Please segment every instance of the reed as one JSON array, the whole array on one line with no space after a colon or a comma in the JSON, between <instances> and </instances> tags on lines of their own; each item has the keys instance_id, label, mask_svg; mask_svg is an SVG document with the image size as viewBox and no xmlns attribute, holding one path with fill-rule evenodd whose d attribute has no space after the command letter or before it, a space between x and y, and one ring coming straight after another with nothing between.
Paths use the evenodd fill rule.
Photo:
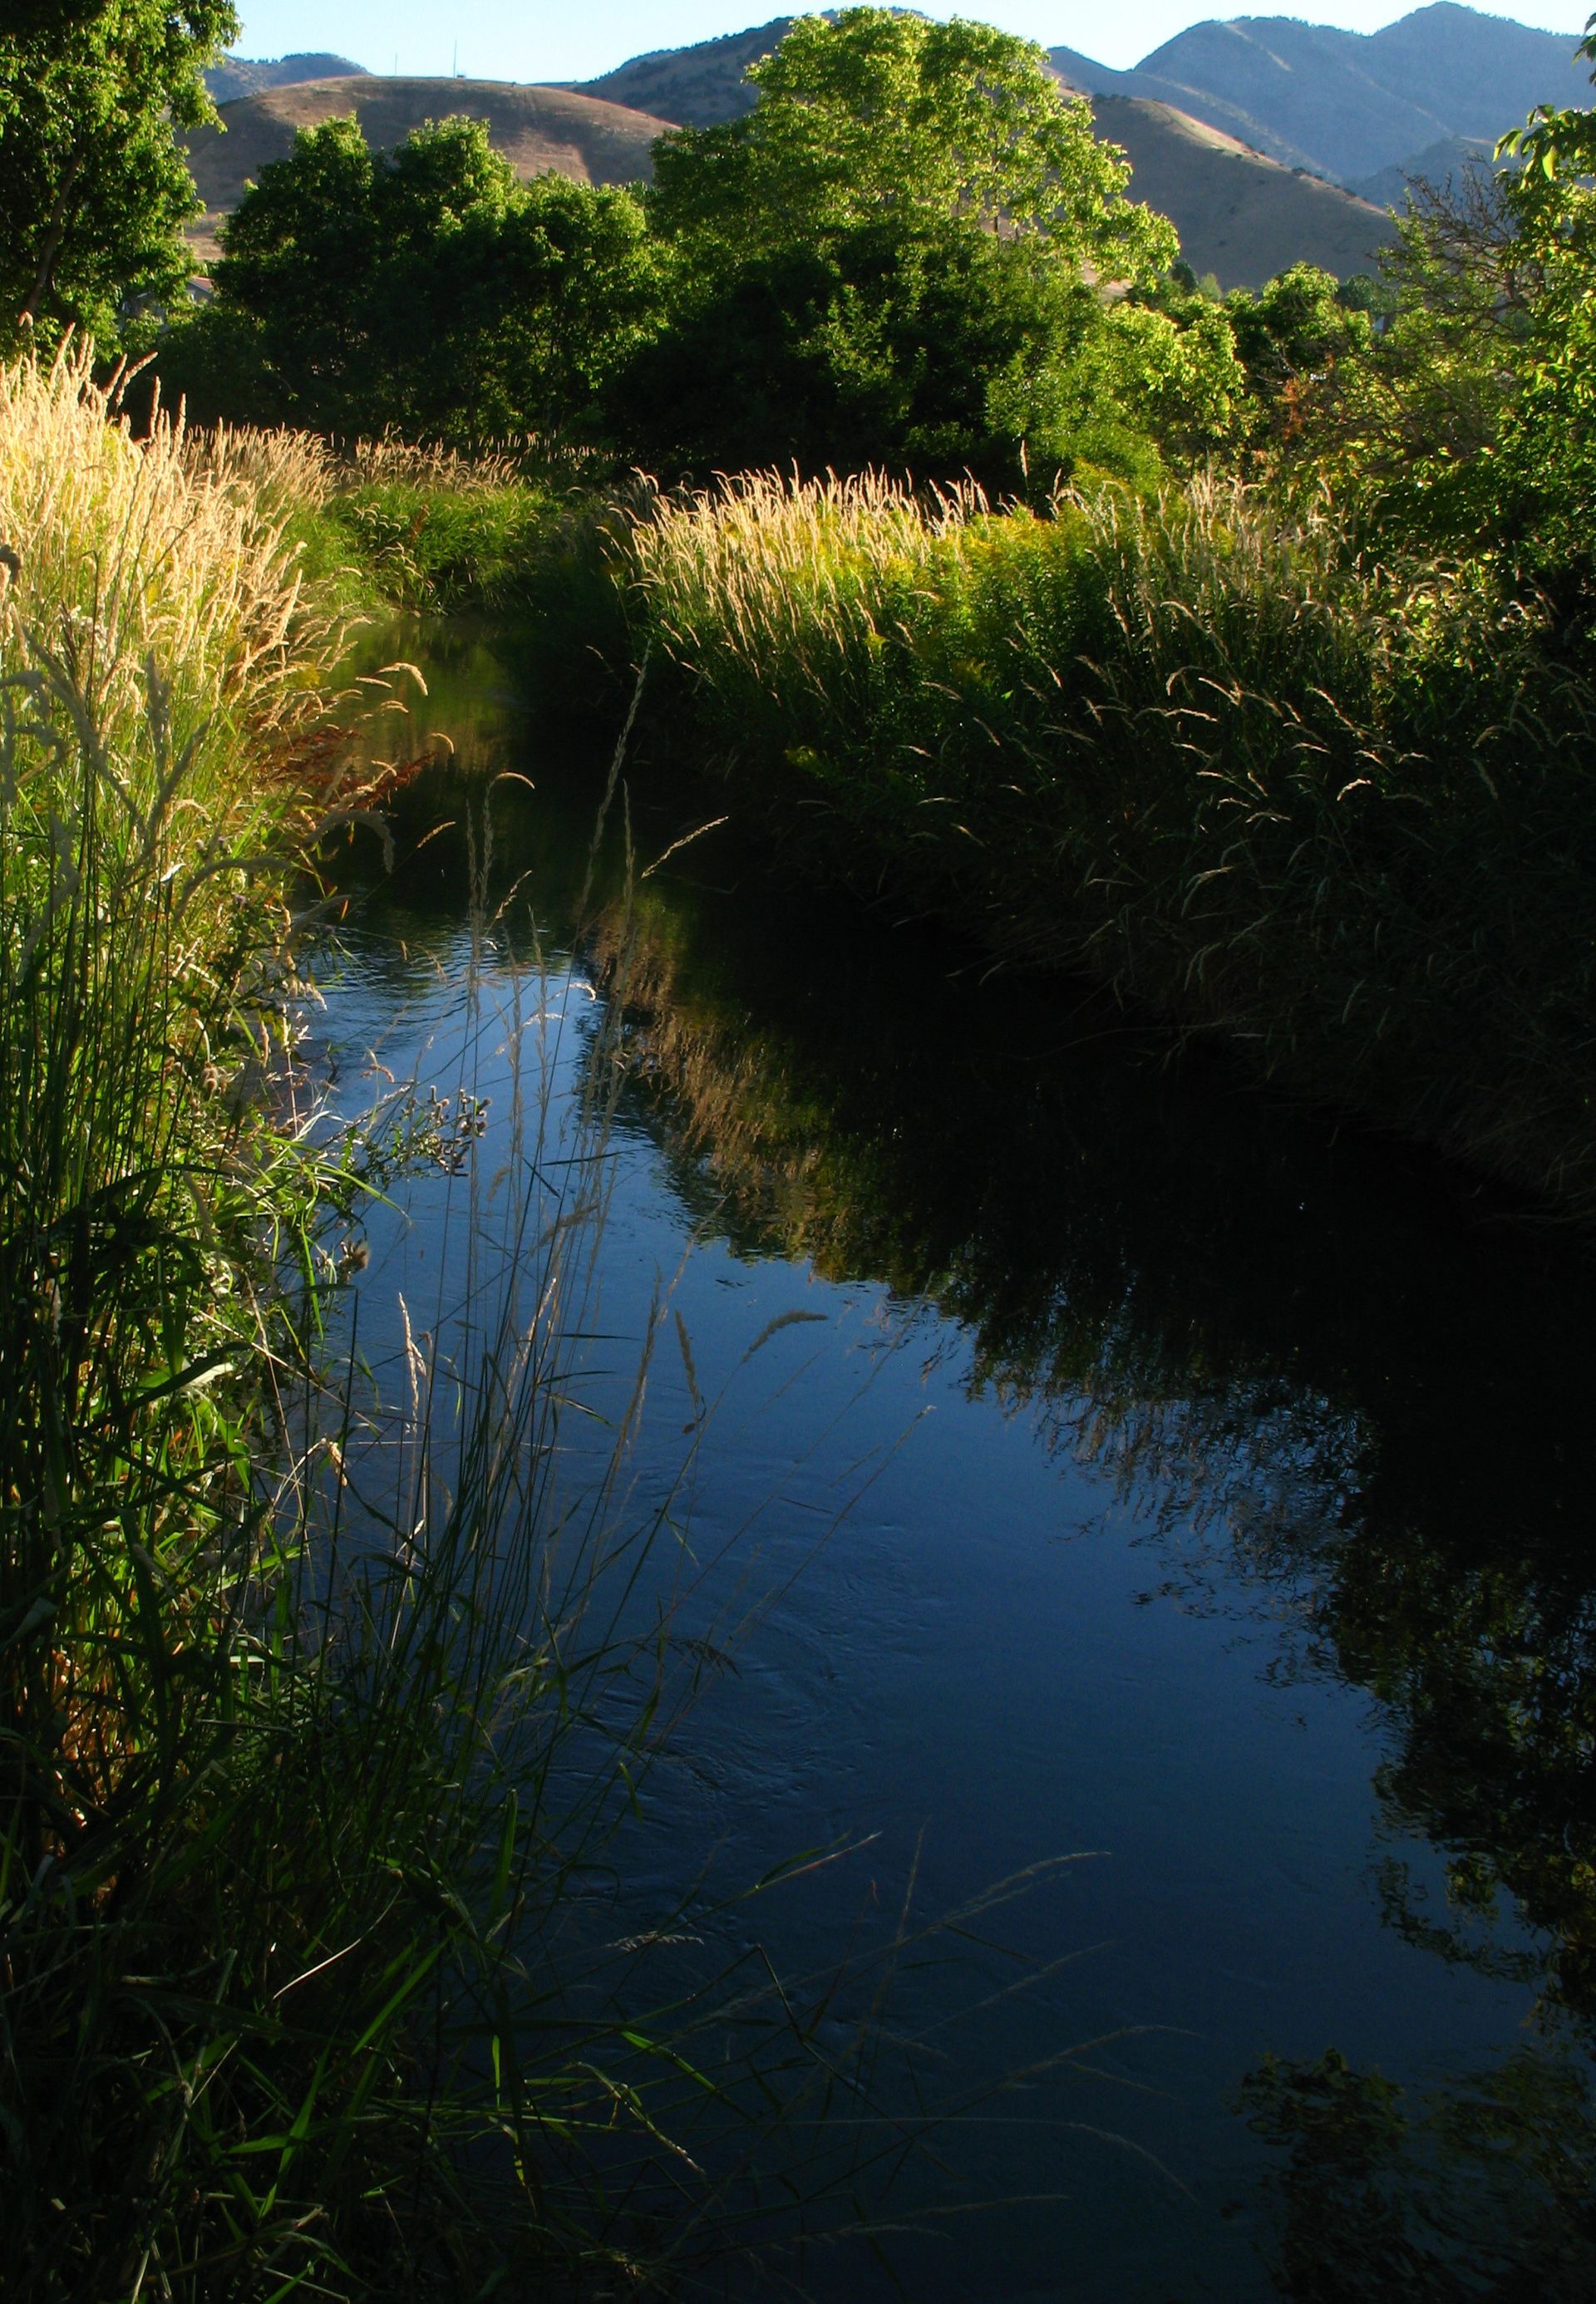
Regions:
<instances>
[{"instance_id":1,"label":"reed","mask_svg":"<svg viewBox=\"0 0 1596 2304\"><path fill-rule=\"evenodd\" d=\"M632 537L634 614L671 655L727 769L817 864L955 920L1009 965L1090 970L1128 998L1191 1026L1226 1032L1265 1071L1321 1099L1432 1142L1583 1216L1596 1205L1590 891L1596 865L1595 718L1588 695L1543 656L1532 617L1499 604L1468 568L1388 566L1357 550L1323 504L1291 517L1243 486L1202 478L1150 504L1113 489L1061 496L1048 518L993 511L974 493L923 501L879 479L796 485L768 476L655 507Z\"/></svg>"},{"instance_id":2,"label":"reed","mask_svg":"<svg viewBox=\"0 0 1596 2304\"><path fill-rule=\"evenodd\" d=\"M224 1859L249 1648L244 1630L276 1569L277 1539L259 1475L276 1376L300 1350L280 1275L309 1261L338 1162L312 1153L267 1083L284 1074L294 966L284 895L297 842L315 816L302 771L341 648L338 630L306 596L284 529L303 475L281 470L277 505L266 502L258 446L222 436L200 445L163 419L137 439L84 349L0 370L0 530L9 552L0 619L0 1927L7 1986L0 2037L8 2272L20 2294L134 2293L147 2269L143 2209L184 2179L174 2146L200 2067L185 2049L182 1995L213 2001L225 1944L207 1944L189 1925L208 1868Z\"/></svg>"}]
</instances>

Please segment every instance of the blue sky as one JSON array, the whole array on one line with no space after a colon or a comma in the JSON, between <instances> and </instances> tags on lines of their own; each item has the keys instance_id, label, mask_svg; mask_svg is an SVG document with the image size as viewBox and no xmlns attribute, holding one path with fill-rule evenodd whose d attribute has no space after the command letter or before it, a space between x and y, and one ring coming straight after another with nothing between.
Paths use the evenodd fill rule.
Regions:
<instances>
[{"instance_id":1,"label":"blue sky","mask_svg":"<svg viewBox=\"0 0 1596 2304\"><path fill-rule=\"evenodd\" d=\"M792 9L799 1L743 0L239 0L245 28L240 53L270 57L295 50L333 50L379 72L448 73L455 60L468 76L537 81L590 78L644 49L671 47L738 30ZM992 0L946 6L920 0L928 15L978 15L1047 45L1067 44L1111 65L1125 67L1205 13L1242 13L1165 0ZM1325 0L1325 5L1276 11L1368 32L1409 12L1408 6L1375 0ZM1495 12L1550 30L1576 33L1592 0L1524 0ZM1269 13L1270 0L1254 0L1251 13Z\"/></svg>"}]
</instances>

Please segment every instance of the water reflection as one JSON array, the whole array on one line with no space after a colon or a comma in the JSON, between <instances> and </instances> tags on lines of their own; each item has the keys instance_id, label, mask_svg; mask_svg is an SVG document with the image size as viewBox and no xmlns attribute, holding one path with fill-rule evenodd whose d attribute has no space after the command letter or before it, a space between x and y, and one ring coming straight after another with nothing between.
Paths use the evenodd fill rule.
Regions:
<instances>
[{"instance_id":1,"label":"water reflection","mask_svg":"<svg viewBox=\"0 0 1596 2304\"><path fill-rule=\"evenodd\" d=\"M776 975L751 998L749 976L692 906L661 898L645 910L629 967L635 1075L673 1156L683 1193L745 1253L807 1257L830 1275L874 1275L959 1320L976 1338L969 1380L1031 1418L1040 1444L1112 1469L1115 1488L1161 1531L1164 1593L1248 1594L1283 1621L1273 1669L1330 1672L1379 1698L1390 1742L1376 1786L1392 1837L1422 1836L1446 1859L1439 1899L1395 1859L1381 1868L1387 1920L1435 1956L1533 1980L1585 2046L1596 2009L1596 1563L1591 1546L1592 1360L1576 1258L1426 1214L1367 1150L1337 1159L1312 1131L1286 1123L1223 1082L1177 1083L1153 1070L1153 1050L1082 1046L1090 1012L1062 1026L1035 997L973 998L927 978L895 1013L845 999L846 967L795 1013ZM1596 2272L1592 2109L1576 2065L1525 2053L1407 2116L1374 2075L1346 2075L1330 2121L1308 2090L1323 2068L1252 2081L1263 2133L1291 2148L1278 2283L1294 2298L1589 2294ZM1371 2096L1390 2130L1377 2153L1367 2137Z\"/></svg>"},{"instance_id":2,"label":"water reflection","mask_svg":"<svg viewBox=\"0 0 1596 2304\"><path fill-rule=\"evenodd\" d=\"M1397 1733L1380 1788L1395 1822L1449 1852L1447 1911L1428 1916L1392 1884L1392 1915L1449 1956L1489 1959L1487 1919L1502 1892L1546 1935L1549 1995L1584 2019L1596 2010L1596 1558L1590 1542L1596 1442L1583 1252L1426 1206L1434 1179L1401 1173L1377 1147L1337 1145L1220 1076L1177 1078L1086 1003L1061 1016L1042 994L982 992L937 978L922 946L904 983L817 933L802 967L753 974L738 938L772 915L764 892L732 919L667 893L644 902L627 961L635 1091L659 1130L683 1197L743 1254L804 1257L827 1275L879 1277L906 1299L927 1298L974 1336L968 1383L1030 1419L1040 1444L1105 1467L1161 1533L1166 1588L1221 1605L1278 1607L1283 1627L1275 1668L1329 1670L1377 1695ZM872 969L869 1003L845 997L864 964Z\"/></svg>"},{"instance_id":3,"label":"water reflection","mask_svg":"<svg viewBox=\"0 0 1596 2304\"><path fill-rule=\"evenodd\" d=\"M704 835L645 878L625 915L598 896L577 921L598 771L539 735L487 644L461 639L428 655L432 714L456 735L454 764L398 795L394 809L402 869L378 880L357 851L348 868L366 887L365 948L397 1000L420 987L458 936L462 889L473 871L492 884L503 939L582 940L596 978L624 990L631 1116L654 1139L676 1202L739 1260L799 1262L832 1281L880 1283L903 1307L934 1307L942 1351L969 1398L991 1401L1061 1462L1089 1465L1138 1530L1150 1605L1227 1614L1260 1635L1265 1673L1363 1690L1378 1708L1384 1922L1436 1961L1526 1985L1542 2032L1491 2067L1406 2097L1333 2058L1257 2071L1245 2113L1280 2155L1284 2207L1271 2270L1294 2298L1568 2294L1590 2275L1592 2119L1584 2081L1596 2022L1596 1556L1590 1537L1596 1451L1587 1251L1507 1222L1429 1166L1277 1108L1200 1050L1181 1057L1076 987L981 984L930 934L879 927L768 876L729 824ZM630 830L643 868L714 809L702 791L676 789L644 751L629 774ZM1403 1849L1417 1840L1439 1853L1440 1871L1421 1878ZM512 759L537 785L482 781Z\"/></svg>"}]
</instances>

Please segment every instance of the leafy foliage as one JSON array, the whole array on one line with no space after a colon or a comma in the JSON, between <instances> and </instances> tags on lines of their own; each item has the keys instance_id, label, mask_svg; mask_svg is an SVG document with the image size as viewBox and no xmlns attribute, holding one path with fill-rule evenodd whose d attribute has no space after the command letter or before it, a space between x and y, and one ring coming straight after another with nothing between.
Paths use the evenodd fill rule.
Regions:
<instances>
[{"instance_id":1,"label":"leafy foliage","mask_svg":"<svg viewBox=\"0 0 1596 2304\"><path fill-rule=\"evenodd\" d=\"M169 299L182 287L189 267L180 229L200 206L177 131L215 116L201 78L203 69L237 33L239 19L228 0L13 0L0 39L0 349L21 332L81 327L108 350L118 343L144 302Z\"/></svg>"},{"instance_id":2,"label":"leafy foliage","mask_svg":"<svg viewBox=\"0 0 1596 2304\"><path fill-rule=\"evenodd\" d=\"M1375 544L1472 554L1513 597L1538 600L1564 650L1583 657L1596 643L1596 191L1580 176L1596 149L1596 111L1542 111L1501 146L1526 165L1488 180L1466 174L1458 188L1422 187L1411 197L1393 249L1382 255L1383 323L1363 346L1350 346L1295 386L1286 478L1329 481ZM1583 46L1596 59L1596 29Z\"/></svg>"},{"instance_id":3,"label":"leafy foliage","mask_svg":"<svg viewBox=\"0 0 1596 2304\"><path fill-rule=\"evenodd\" d=\"M611 429L658 470L740 470L794 462L806 470L885 465L931 476L971 471L1001 487L1020 482L1023 442L1038 469L1073 470L1083 460L1128 474L1158 469L1145 420L1137 421L1132 331L1106 317L1092 288L1036 240L1003 240L951 221L915 226L871 221L808 245L798 241L719 273L712 265L683 282L670 324L618 375L609 401Z\"/></svg>"},{"instance_id":4,"label":"leafy foliage","mask_svg":"<svg viewBox=\"0 0 1596 2304\"><path fill-rule=\"evenodd\" d=\"M1093 137L1089 107L1049 76L1040 48L991 27L958 19L942 25L896 10L854 6L833 19L801 17L774 54L750 70L760 100L751 114L715 128L677 131L659 141L653 208L666 236L736 254L767 254L796 242L811 245L864 224L937 224L955 222L986 232L1044 233L1065 260L1113 280L1141 280L1159 273L1176 253L1172 227L1124 196L1130 172L1122 154Z\"/></svg>"},{"instance_id":5,"label":"leafy foliage","mask_svg":"<svg viewBox=\"0 0 1596 2304\"><path fill-rule=\"evenodd\" d=\"M1504 458L1527 511L1526 558L1532 573L1551 595L1570 637L1596 652L1596 110L1541 111L1516 138L1508 140L1526 163L1506 195L1538 284L1528 330L1530 356L1522 394L1507 430ZM1580 51L1596 64L1596 19L1592 15Z\"/></svg>"},{"instance_id":6,"label":"leafy foliage","mask_svg":"<svg viewBox=\"0 0 1596 2304\"><path fill-rule=\"evenodd\" d=\"M299 136L290 157L268 166L230 224L215 275L216 301L173 334L160 362L168 388L184 390L197 413L306 424L347 437L398 425L415 436L464 442L573 423L655 311L657 266L638 201L625 191L595 190L548 174L522 187L478 122L454 118L423 126L393 153L371 153L353 120L334 120Z\"/></svg>"},{"instance_id":7,"label":"leafy foliage","mask_svg":"<svg viewBox=\"0 0 1596 2304\"><path fill-rule=\"evenodd\" d=\"M1337 280L1320 267L1303 262L1291 266L1256 294L1236 291L1226 301L1225 310L1252 389L1261 403L1286 419L1294 389L1304 379L1328 373L1340 362L1368 355L1373 331L1368 311L1347 302Z\"/></svg>"},{"instance_id":8,"label":"leafy foliage","mask_svg":"<svg viewBox=\"0 0 1596 2304\"><path fill-rule=\"evenodd\" d=\"M213 304L173 333L161 355L164 378L197 412L466 443L531 429L576 434L668 470L884 463L935 475L972 470L1001 487L1094 464L1146 480L1158 475L1160 453L1199 453L1227 434L1244 390L1221 318L1204 301L1167 311L1108 304L1095 282L1152 284L1176 252L1171 228L1125 197L1127 166L1024 43L981 27L853 8L833 21L807 18L757 73L760 100L745 120L661 140L657 185L644 197L543 177L520 187L475 123L429 123L392 154L372 155L352 122L302 133L290 158L267 168L226 228Z\"/></svg>"}]
</instances>

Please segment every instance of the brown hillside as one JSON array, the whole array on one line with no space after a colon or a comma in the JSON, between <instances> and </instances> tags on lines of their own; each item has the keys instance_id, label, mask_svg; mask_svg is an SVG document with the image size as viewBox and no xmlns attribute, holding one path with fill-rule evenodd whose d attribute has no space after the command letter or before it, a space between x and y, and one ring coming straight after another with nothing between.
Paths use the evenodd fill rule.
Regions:
<instances>
[{"instance_id":1,"label":"brown hillside","mask_svg":"<svg viewBox=\"0 0 1596 2304\"><path fill-rule=\"evenodd\" d=\"M192 233L198 253L207 259L214 250L216 228L267 164L287 157L297 131L335 117L356 116L372 146L390 149L422 122L463 114L486 122L492 142L523 180L551 170L580 182L611 185L639 181L650 174L649 147L671 123L631 108L563 89L459 79L370 77L329 79L276 87L220 106L222 129L198 129L190 142L190 163L207 212Z\"/></svg>"},{"instance_id":2,"label":"brown hillside","mask_svg":"<svg viewBox=\"0 0 1596 2304\"><path fill-rule=\"evenodd\" d=\"M749 65L775 51L794 21L785 15L752 29L683 47L635 56L604 75L576 86L588 94L664 114L684 125L706 126L735 118L751 108L754 90L743 76Z\"/></svg>"},{"instance_id":3,"label":"brown hillside","mask_svg":"<svg viewBox=\"0 0 1596 2304\"><path fill-rule=\"evenodd\" d=\"M1218 131L1159 101L1120 96L1099 96L1091 100L1099 133L1124 148L1133 166L1130 195L1171 218L1179 233L1184 258L1200 276L1212 272L1225 289L1259 286L1295 261L1312 261L1340 278L1373 269L1374 251L1396 235L1389 215L1337 186L1286 168Z\"/></svg>"}]
</instances>

